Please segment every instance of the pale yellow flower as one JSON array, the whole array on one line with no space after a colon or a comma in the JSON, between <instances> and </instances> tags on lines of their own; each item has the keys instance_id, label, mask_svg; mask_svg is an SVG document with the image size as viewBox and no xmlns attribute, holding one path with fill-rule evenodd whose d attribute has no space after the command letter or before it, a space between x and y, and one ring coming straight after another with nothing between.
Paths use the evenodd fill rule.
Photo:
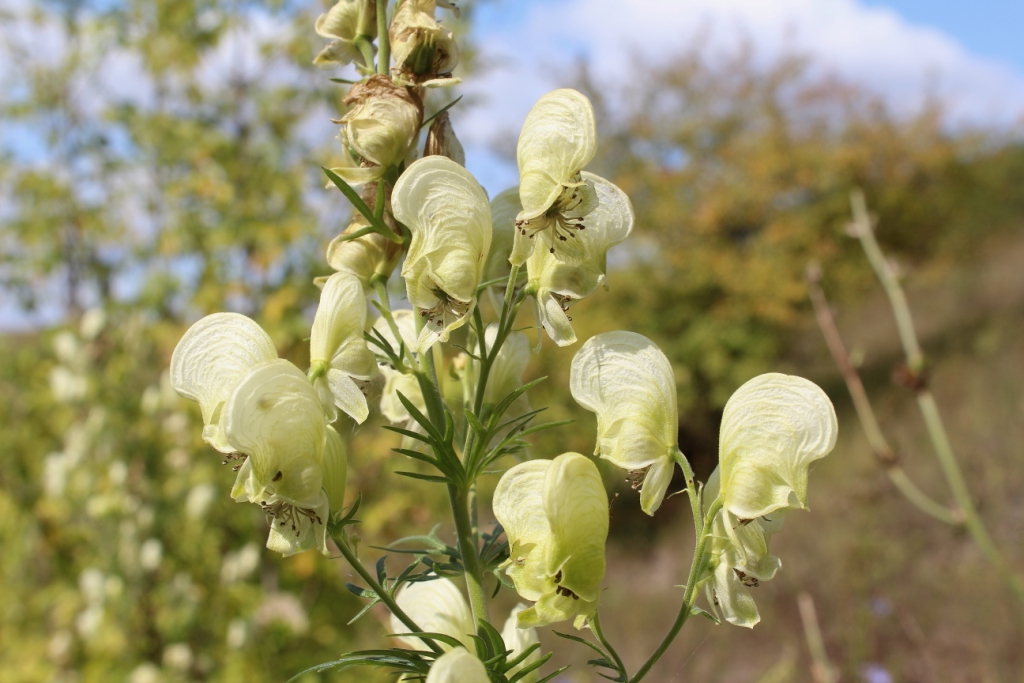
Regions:
<instances>
[{"instance_id":1,"label":"pale yellow flower","mask_svg":"<svg viewBox=\"0 0 1024 683\"><path fill-rule=\"evenodd\" d=\"M490 683L490 679L483 663L466 649L460 647L452 650L439 657L431 667L425 683Z\"/></svg>"},{"instance_id":2,"label":"pale yellow flower","mask_svg":"<svg viewBox=\"0 0 1024 683\"><path fill-rule=\"evenodd\" d=\"M334 40L318 54L313 63L320 68L332 68L346 65L359 58L361 54L355 40L361 36L371 40L376 36L376 3L372 0L340 0L332 8L318 17L315 26L316 34Z\"/></svg>"},{"instance_id":3,"label":"pale yellow flower","mask_svg":"<svg viewBox=\"0 0 1024 683\"><path fill-rule=\"evenodd\" d=\"M471 636L476 634L476 627L468 603L454 582L446 578L439 578L434 580L409 583L402 586L396 597L396 601L401 609L425 632L447 635L461 642L467 647L473 647L473 640ZM391 614L390 623L391 632L397 634L406 634L411 631L396 617ZM399 639L406 646L414 649L423 648L421 639L411 636L405 636ZM451 648L446 644L440 643L445 650Z\"/></svg>"}]
</instances>

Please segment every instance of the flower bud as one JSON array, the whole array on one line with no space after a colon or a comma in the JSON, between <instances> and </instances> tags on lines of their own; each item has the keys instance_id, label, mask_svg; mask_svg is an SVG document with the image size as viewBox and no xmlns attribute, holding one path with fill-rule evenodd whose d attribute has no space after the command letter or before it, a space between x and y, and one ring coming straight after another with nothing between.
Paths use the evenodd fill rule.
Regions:
<instances>
[{"instance_id":1,"label":"flower bud","mask_svg":"<svg viewBox=\"0 0 1024 683\"><path fill-rule=\"evenodd\" d=\"M326 492L332 517L336 516L344 508L345 490L347 479L347 449L344 439L329 425L326 430L326 438L323 457L323 487Z\"/></svg>"},{"instance_id":2,"label":"flower bud","mask_svg":"<svg viewBox=\"0 0 1024 683\"><path fill-rule=\"evenodd\" d=\"M605 572L604 552L609 520L608 500L598 469L591 460L577 453L565 453L552 460L532 460L515 465L503 475L494 494L494 515L506 531L511 555L504 566L521 597L536 602L533 606L518 613L517 623L520 628L540 626L575 617L575 628L581 628L587 618L597 610L600 584Z\"/></svg>"},{"instance_id":3,"label":"flower bud","mask_svg":"<svg viewBox=\"0 0 1024 683\"><path fill-rule=\"evenodd\" d=\"M355 43L358 37L364 37L371 40L376 36L376 3L372 0L340 0L332 8L318 17L315 26L316 33L322 37L335 39L318 54L313 63L320 68L332 68L348 64L360 56L360 52Z\"/></svg>"},{"instance_id":4,"label":"flower bud","mask_svg":"<svg viewBox=\"0 0 1024 683\"><path fill-rule=\"evenodd\" d=\"M363 337L366 322L367 308L364 292L357 277L341 271L329 277L324 286L311 330L310 345L310 377L317 393L320 397L329 422L337 419L337 407L361 424L368 415L368 407L364 393L371 379L376 373L376 362Z\"/></svg>"},{"instance_id":5,"label":"flower bud","mask_svg":"<svg viewBox=\"0 0 1024 683\"><path fill-rule=\"evenodd\" d=\"M453 129L448 112L444 111L435 118L428 132L424 150L424 157L435 155L443 156L453 160L461 166L465 166L465 152Z\"/></svg>"},{"instance_id":6,"label":"flower bud","mask_svg":"<svg viewBox=\"0 0 1024 683\"><path fill-rule=\"evenodd\" d=\"M339 137L349 153L358 157L358 164L354 159L342 157L342 166L333 170L349 183L359 184L378 179L390 168L403 162L417 139L422 119L423 106L420 98L413 89L397 85L387 76L378 74L353 85L343 101L351 110L338 121L343 127Z\"/></svg>"},{"instance_id":7,"label":"flower bud","mask_svg":"<svg viewBox=\"0 0 1024 683\"><path fill-rule=\"evenodd\" d=\"M328 263L335 271L349 273L357 277L362 285L365 293L369 294L371 288L371 280L375 275L386 279L391 275L402 255L402 245L397 244L378 233L370 233L354 239L343 239L348 235L369 226L369 221L356 210L346 230L329 244L326 255ZM378 183L367 183L362 190L362 199L371 207L375 206L378 188ZM384 221L392 231L398 234L399 229L391 214L390 190L386 190Z\"/></svg>"}]
</instances>

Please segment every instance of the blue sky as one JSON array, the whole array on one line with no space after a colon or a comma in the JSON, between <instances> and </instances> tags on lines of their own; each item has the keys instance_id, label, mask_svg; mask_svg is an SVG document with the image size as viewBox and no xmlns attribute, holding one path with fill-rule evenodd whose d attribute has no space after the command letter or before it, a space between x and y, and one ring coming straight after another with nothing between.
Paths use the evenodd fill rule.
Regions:
<instances>
[{"instance_id":1,"label":"blue sky","mask_svg":"<svg viewBox=\"0 0 1024 683\"><path fill-rule=\"evenodd\" d=\"M955 38L975 54L1004 62L1024 74L1024 1L1020 0L865 0L864 5L892 8L909 21L935 27Z\"/></svg>"}]
</instances>

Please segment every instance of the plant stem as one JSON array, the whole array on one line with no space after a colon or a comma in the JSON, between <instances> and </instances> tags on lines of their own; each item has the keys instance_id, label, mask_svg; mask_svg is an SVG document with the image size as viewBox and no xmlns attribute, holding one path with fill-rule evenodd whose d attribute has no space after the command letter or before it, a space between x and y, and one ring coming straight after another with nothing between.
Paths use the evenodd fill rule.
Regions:
<instances>
[{"instance_id":1,"label":"plant stem","mask_svg":"<svg viewBox=\"0 0 1024 683\"><path fill-rule=\"evenodd\" d=\"M834 683L834 678L818 622L812 597L806 592L801 592L798 596L798 606L812 660L812 673L816 683Z\"/></svg>"},{"instance_id":2,"label":"plant stem","mask_svg":"<svg viewBox=\"0 0 1024 683\"><path fill-rule=\"evenodd\" d=\"M898 462L898 457L884 436L858 373L849 360L849 356L835 323L829 303L819 283L821 276L820 269L809 266L807 276L808 288L816 318L832 357L846 384L865 435L878 461L882 465L894 486L914 505L923 512L946 524L959 525L963 523L963 517L959 512L937 502L921 490L908 476Z\"/></svg>"},{"instance_id":3,"label":"plant stem","mask_svg":"<svg viewBox=\"0 0 1024 683\"><path fill-rule=\"evenodd\" d=\"M1010 568L990 536L979 516L950 443L933 396L923 380L926 361L919 345L909 307L902 289L876 240L871 219L868 214L863 193L856 189L851 195L851 203L854 216L854 228L869 261L887 293L896 321L909 368L917 382L917 401L942 470L951 491L962 513L965 525L983 553L1017 597L1024 603L1024 580Z\"/></svg>"},{"instance_id":4,"label":"plant stem","mask_svg":"<svg viewBox=\"0 0 1024 683\"><path fill-rule=\"evenodd\" d=\"M387 10L388 0L376 0L376 4L378 35L378 53L377 74L388 75L390 72L390 46L388 30Z\"/></svg>"},{"instance_id":5,"label":"plant stem","mask_svg":"<svg viewBox=\"0 0 1024 683\"><path fill-rule=\"evenodd\" d=\"M636 683L644 677L661 657L671 644L691 614L696 598L696 587L705 566L704 558L707 542L710 536L711 523L722 508L722 502L720 498L712 503L702 522L699 514L695 519L695 527L702 525L702 531L698 533L695 550L681 607L674 623L656 650L629 681L629 683Z\"/></svg>"},{"instance_id":6,"label":"plant stem","mask_svg":"<svg viewBox=\"0 0 1024 683\"><path fill-rule=\"evenodd\" d=\"M449 484L448 489L460 552L465 570L465 578L475 624L481 621L489 622L486 594L483 587L482 570L480 563L478 548L474 540L469 512L468 489Z\"/></svg>"},{"instance_id":7,"label":"plant stem","mask_svg":"<svg viewBox=\"0 0 1024 683\"><path fill-rule=\"evenodd\" d=\"M352 567L374 592L383 604L412 632L424 632L404 611L390 595L373 577L362 564L348 544L347 540L343 535L341 539L334 539L338 549ZM432 640L423 638L422 640L430 649L439 654L443 652L442 648Z\"/></svg>"},{"instance_id":8,"label":"plant stem","mask_svg":"<svg viewBox=\"0 0 1024 683\"><path fill-rule=\"evenodd\" d=\"M606 652L611 656L619 671L625 676L626 672L625 667L620 657L606 637L603 632L600 621L599 612L595 612L589 624L591 629L605 649Z\"/></svg>"}]
</instances>

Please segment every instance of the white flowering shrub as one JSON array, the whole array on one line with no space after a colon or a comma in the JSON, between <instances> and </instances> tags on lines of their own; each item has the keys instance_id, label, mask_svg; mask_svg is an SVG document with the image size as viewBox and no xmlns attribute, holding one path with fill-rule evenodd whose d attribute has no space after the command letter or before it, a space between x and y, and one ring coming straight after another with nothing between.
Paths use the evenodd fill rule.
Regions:
<instances>
[{"instance_id":1,"label":"white flowering shrub","mask_svg":"<svg viewBox=\"0 0 1024 683\"><path fill-rule=\"evenodd\" d=\"M392 647L350 653L315 669L375 666L426 681L533 683L551 680L562 670L541 650L535 630L566 622L592 632L595 640L572 636L600 653L591 663L614 681L642 680L693 614L750 628L760 619L749 589L773 577L781 565L767 545L788 511L805 508L809 466L834 448L837 426L832 404L820 388L802 378L772 373L751 379L728 402L722 423L719 470L702 486L677 444L677 403L673 369L656 343L631 331L610 331L583 342L571 365L570 392L582 408L597 414L594 455L628 471L647 515L655 515L680 467L692 510L697 540L677 619L642 667L630 673L600 627L610 502L593 456L576 453L526 453L527 436L565 423L540 423L526 393L540 380L524 378L531 351L543 351L545 336L561 347L577 342L568 312L571 303L608 287L607 252L634 231L634 212L629 198L614 184L585 170L598 145L592 104L581 93L564 88L542 96L525 119L516 150L521 184L490 199L468 169L446 110L424 123L425 89L451 86L459 54L451 32L436 20L435 0L403 0L389 21L385 3L342 0L316 22L316 32L333 40L315 60L324 69L354 62L365 77L350 87L341 124L342 164L326 174L354 205L356 217L328 249L327 260L337 273L321 280L322 293L310 335L310 368L279 359L270 337L252 320L234 313L215 313L195 323L172 355L170 380L177 393L200 403L207 443L238 464L232 498L261 507L269 525L267 548L288 555L313 549L348 560L365 585L351 587L370 606L382 603L391 611ZM401 439L394 460L415 459L422 467L399 473L447 491L456 535L450 544L432 533L405 539L402 549L412 561L396 576L381 561L372 572L361 563L353 534L360 499L345 501L347 437L351 426L364 420L377 409ZM503 584L524 600L507 619L492 620L489 598ZM504 471L491 502L477 497L477 479L494 470ZM409 310L392 301L388 284L399 264ZM498 526L480 529L480 508L490 505ZM69 396L78 391L73 375L53 380ZM457 378L462 397L442 390L441 377ZM706 609L696 606L700 587L707 596ZM522 331L532 327L536 344Z\"/></svg>"}]
</instances>

